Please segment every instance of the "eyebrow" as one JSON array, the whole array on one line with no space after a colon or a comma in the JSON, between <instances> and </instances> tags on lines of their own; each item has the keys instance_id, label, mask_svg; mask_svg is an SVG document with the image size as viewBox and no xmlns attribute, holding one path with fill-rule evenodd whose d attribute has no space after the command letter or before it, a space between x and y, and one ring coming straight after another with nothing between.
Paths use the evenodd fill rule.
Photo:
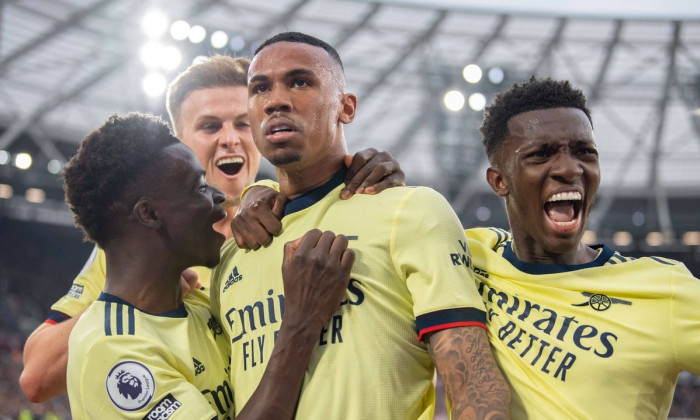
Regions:
<instances>
[{"instance_id":1,"label":"eyebrow","mask_svg":"<svg viewBox=\"0 0 700 420\"><path fill-rule=\"evenodd\" d=\"M195 121L197 122L204 121L221 121L222 119L221 117L213 115L205 114L207 115L201 115L197 117ZM234 120L236 120L248 117L248 111L244 112L234 116Z\"/></svg>"},{"instance_id":2,"label":"eyebrow","mask_svg":"<svg viewBox=\"0 0 700 420\"><path fill-rule=\"evenodd\" d=\"M300 68L302 69L293 69L284 74L284 77L287 78L299 76L311 76L315 77L315 73L311 70ZM265 75L256 75L250 78L249 83L250 84L257 82L266 82L270 80L269 76Z\"/></svg>"}]
</instances>

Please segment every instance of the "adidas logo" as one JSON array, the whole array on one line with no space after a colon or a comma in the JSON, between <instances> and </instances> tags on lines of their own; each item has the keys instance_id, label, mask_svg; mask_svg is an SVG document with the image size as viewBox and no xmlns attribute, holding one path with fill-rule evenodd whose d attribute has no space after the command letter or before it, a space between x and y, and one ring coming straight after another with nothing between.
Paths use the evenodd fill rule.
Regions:
<instances>
[{"instance_id":1,"label":"adidas logo","mask_svg":"<svg viewBox=\"0 0 700 420\"><path fill-rule=\"evenodd\" d=\"M205 367L201 362L194 358L193 359L194 366L195 372L195 376L196 376L205 371Z\"/></svg>"},{"instance_id":2,"label":"adidas logo","mask_svg":"<svg viewBox=\"0 0 700 420\"><path fill-rule=\"evenodd\" d=\"M223 293L232 285L237 282L242 280L244 278L238 273L238 269L237 267L238 266L234 267L232 272L229 276L225 283L222 293Z\"/></svg>"}]
</instances>

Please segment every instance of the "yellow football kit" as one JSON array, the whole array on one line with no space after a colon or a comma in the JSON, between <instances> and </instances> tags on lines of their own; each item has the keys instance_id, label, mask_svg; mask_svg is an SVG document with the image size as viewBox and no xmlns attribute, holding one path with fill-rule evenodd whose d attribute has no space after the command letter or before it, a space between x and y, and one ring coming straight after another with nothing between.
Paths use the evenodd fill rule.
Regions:
<instances>
[{"instance_id":1,"label":"yellow football kit","mask_svg":"<svg viewBox=\"0 0 700 420\"><path fill-rule=\"evenodd\" d=\"M591 263L569 266L525 263L517 259L512 249L510 233L500 229L479 228L466 230L472 257L476 284L486 307L489 338L495 357L511 388L511 418L516 419L667 419L678 374L684 369L700 375L700 282L680 262L658 257L632 258L623 256L604 245L593 246L600 253Z\"/></svg>"},{"instance_id":2,"label":"yellow football kit","mask_svg":"<svg viewBox=\"0 0 700 420\"><path fill-rule=\"evenodd\" d=\"M326 184L290 201L282 221L282 233L267 246L256 250L239 250L233 240L222 248L222 261L212 274L212 312L218 316L231 341L231 383L235 390L235 406L242 408L257 386L267 365L284 312L284 296L281 272L284 244L300 237L313 228L344 234L356 256L346 298L321 332L307 369L297 412L298 419L432 419L435 398L432 383L434 368L422 336L427 333L457 326L484 326L483 306L472 280L469 251L461 224L445 199L430 188L394 188L377 195L356 195L347 201L339 198L344 176L341 172Z\"/></svg>"},{"instance_id":3,"label":"yellow football kit","mask_svg":"<svg viewBox=\"0 0 700 420\"><path fill-rule=\"evenodd\" d=\"M161 420L228 419L233 418L233 391L229 383L228 343L219 324L210 313L208 295L200 290L190 291L187 301L176 310L161 314L151 314L137 309L118 297L104 293L84 312L70 335L67 377L68 391L73 419L157 419Z\"/></svg>"}]
</instances>

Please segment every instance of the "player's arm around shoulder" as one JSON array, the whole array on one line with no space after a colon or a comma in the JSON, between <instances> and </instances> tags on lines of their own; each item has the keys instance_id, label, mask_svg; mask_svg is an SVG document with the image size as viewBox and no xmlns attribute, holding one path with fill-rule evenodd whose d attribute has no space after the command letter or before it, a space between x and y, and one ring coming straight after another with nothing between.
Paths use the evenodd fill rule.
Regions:
<instances>
[{"instance_id":1,"label":"player's arm around shoulder","mask_svg":"<svg viewBox=\"0 0 700 420\"><path fill-rule=\"evenodd\" d=\"M445 329L429 334L426 339L429 351L445 388L451 411L451 419L509 419L510 391L493 357L485 330L477 326L468 326Z\"/></svg>"}]
</instances>

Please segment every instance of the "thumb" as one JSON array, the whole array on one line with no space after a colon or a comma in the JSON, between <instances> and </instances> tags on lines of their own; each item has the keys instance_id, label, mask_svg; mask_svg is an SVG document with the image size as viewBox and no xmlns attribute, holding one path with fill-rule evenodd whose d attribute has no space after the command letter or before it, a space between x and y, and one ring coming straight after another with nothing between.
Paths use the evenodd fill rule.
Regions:
<instances>
[{"instance_id":1,"label":"thumb","mask_svg":"<svg viewBox=\"0 0 700 420\"><path fill-rule=\"evenodd\" d=\"M284 258L285 262L289 261L293 256L296 251L299 247L303 237L301 237L297 239L296 240L285 243L284 250Z\"/></svg>"},{"instance_id":2,"label":"thumb","mask_svg":"<svg viewBox=\"0 0 700 420\"><path fill-rule=\"evenodd\" d=\"M352 155L345 155L344 160L345 165L348 169L351 166L353 159L354 156Z\"/></svg>"},{"instance_id":3,"label":"thumb","mask_svg":"<svg viewBox=\"0 0 700 420\"><path fill-rule=\"evenodd\" d=\"M281 194L277 194L274 201L272 209L273 214L281 220L284 215L284 211L288 200L287 197Z\"/></svg>"}]
</instances>

